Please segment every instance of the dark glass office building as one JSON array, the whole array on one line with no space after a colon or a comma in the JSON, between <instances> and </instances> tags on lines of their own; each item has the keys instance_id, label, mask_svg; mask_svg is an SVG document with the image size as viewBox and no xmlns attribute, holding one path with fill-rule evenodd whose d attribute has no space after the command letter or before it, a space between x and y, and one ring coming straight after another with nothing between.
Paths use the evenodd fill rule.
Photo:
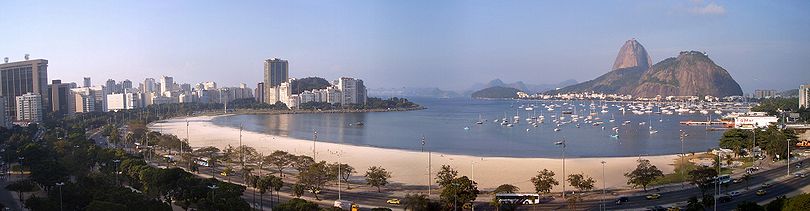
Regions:
<instances>
[{"instance_id":1,"label":"dark glass office building","mask_svg":"<svg viewBox=\"0 0 810 211\"><path fill-rule=\"evenodd\" d=\"M15 100L17 96L21 96L27 93L33 93L42 96L50 96L48 86L47 71L48 61L43 59L29 60L0 64L0 96L5 96L7 101L6 114L12 119L16 119L16 104ZM46 97L43 97L41 104L44 111L50 110L50 103Z\"/></svg>"}]
</instances>

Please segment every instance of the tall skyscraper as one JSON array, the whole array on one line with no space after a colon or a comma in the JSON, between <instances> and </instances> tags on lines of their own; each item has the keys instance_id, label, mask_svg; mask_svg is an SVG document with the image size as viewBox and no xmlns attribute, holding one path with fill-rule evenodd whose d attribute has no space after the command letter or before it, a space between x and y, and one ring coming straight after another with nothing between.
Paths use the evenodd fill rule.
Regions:
<instances>
[{"instance_id":1,"label":"tall skyscraper","mask_svg":"<svg viewBox=\"0 0 810 211\"><path fill-rule=\"evenodd\" d=\"M342 94L341 105L356 104L365 104L367 99L366 95L367 91L364 85L362 80L346 77L341 77L334 83Z\"/></svg>"},{"instance_id":2,"label":"tall skyscraper","mask_svg":"<svg viewBox=\"0 0 810 211\"><path fill-rule=\"evenodd\" d=\"M166 76L162 76L160 80L160 94L161 96L165 96L167 95L166 92L170 92L173 91L174 85L173 77Z\"/></svg>"},{"instance_id":3,"label":"tall skyscraper","mask_svg":"<svg viewBox=\"0 0 810 211\"><path fill-rule=\"evenodd\" d=\"M143 92L145 93L149 93L157 91L156 90L156 82L154 78L146 78L144 81L144 88Z\"/></svg>"},{"instance_id":4,"label":"tall skyscraper","mask_svg":"<svg viewBox=\"0 0 810 211\"><path fill-rule=\"evenodd\" d=\"M127 79L125 80L121 83L121 89L124 90L130 89L133 88L132 85L132 81L131 81Z\"/></svg>"},{"instance_id":5,"label":"tall skyscraper","mask_svg":"<svg viewBox=\"0 0 810 211\"><path fill-rule=\"evenodd\" d=\"M41 95L36 94L32 93L29 93L16 97L16 107L17 121L38 123L42 121L43 113L42 103L42 99Z\"/></svg>"},{"instance_id":6,"label":"tall skyscraper","mask_svg":"<svg viewBox=\"0 0 810 211\"><path fill-rule=\"evenodd\" d=\"M801 85L799 89L799 107L802 108L810 108L810 84L806 84L808 85Z\"/></svg>"},{"instance_id":7,"label":"tall skyscraper","mask_svg":"<svg viewBox=\"0 0 810 211\"><path fill-rule=\"evenodd\" d=\"M8 128L12 127L12 123L11 125L12 120L10 119L9 115L6 114L6 112L0 112L0 127ZM0 96L0 111L5 111L8 106L7 103L6 97L2 96Z\"/></svg>"},{"instance_id":8,"label":"tall skyscraper","mask_svg":"<svg viewBox=\"0 0 810 211\"><path fill-rule=\"evenodd\" d=\"M116 81L112 79L108 79L105 84L105 88L107 93L116 93L119 91L115 88L117 87Z\"/></svg>"},{"instance_id":9,"label":"tall skyscraper","mask_svg":"<svg viewBox=\"0 0 810 211\"><path fill-rule=\"evenodd\" d=\"M83 87L88 87L92 86L91 79L90 77L84 77L83 80L84 78L83 83Z\"/></svg>"},{"instance_id":10,"label":"tall skyscraper","mask_svg":"<svg viewBox=\"0 0 810 211\"><path fill-rule=\"evenodd\" d=\"M277 95L278 91L270 91L277 89L278 86L289 78L288 65L288 61L275 58L265 60L264 65L264 82L266 99L265 102L271 104L280 101L278 94Z\"/></svg>"},{"instance_id":11,"label":"tall skyscraper","mask_svg":"<svg viewBox=\"0 0 810 211\"><path fill-rule=\"evenodd\" d=\"M263 82L259 82L255 90L255 95L254 93L255 98L258 103L265 103L266 98L265 97L265 90L264 84Z\"/></svg>"},{"instance_id":12,"label":"tall skyscraper","mask_svg":"<svg viewBox=\"0 0 810 211\"><path fill-rule=\"evenodd\" d=\"M26 59L25 61L6 63L0 64L0 96L6 96L6 102L8 106L4 112L12 119L16 119L16 97L21 96L27 93L33 93L42 96L48 96L48 84L47 73L48 61L43 59L38 59L30 60ZM49 105L49 102L40 102L40 105ZM41 100L47 101L47 98Z\"/></svg>"},{"instance_id":13,"label":"tall skyscraper","mask_svg":"<svg viewBox=\"0 0 810 211\"><path fill-rule=\"evenodd\" d=\"M49 88L49 93L48 97L51 104L51 112L62 114L69 114L72 101L73 97L70 90L77 87L74 83L61 83L61 80L53 80Z\"/></svg>"}]
</instances>

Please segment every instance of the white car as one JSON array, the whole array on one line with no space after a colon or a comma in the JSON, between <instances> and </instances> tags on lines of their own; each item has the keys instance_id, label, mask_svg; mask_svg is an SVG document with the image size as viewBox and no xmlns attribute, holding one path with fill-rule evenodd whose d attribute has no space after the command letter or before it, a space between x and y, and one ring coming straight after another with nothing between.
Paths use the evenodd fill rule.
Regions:
<instances>
[{"instance_id":1,"label":"white car","mask_svg":"<svg viewBox=\"0 0 810 211\"><path fill-rule=\"evenodd\" d=\"M738 191L730 191L732 192L728 192L728 196L735 197L740 195L741 193Z\"/></svg>"}]
</instances>

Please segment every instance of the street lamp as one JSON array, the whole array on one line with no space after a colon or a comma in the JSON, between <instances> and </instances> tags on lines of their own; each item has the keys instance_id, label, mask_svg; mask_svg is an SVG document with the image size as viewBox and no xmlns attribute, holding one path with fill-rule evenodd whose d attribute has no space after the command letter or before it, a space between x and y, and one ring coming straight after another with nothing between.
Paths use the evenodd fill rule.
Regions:
<instances>
[{"instance_id":1,"label":"street lamp","mask_svg":"<svg viewBox=\"0 0 810 211\"><path fill-rule=\"evenodd\" d=\"M112 161L116 164L114 171L115 169L116 179L116 183L119 184L120 184L120 181L118 177L119 173L118 166L121 161L122 160L116 159Z\"/></svg>"},{"instance_id":2,"label":"street lamp","mask_svg":"<svg viewBox=\"0 0 810 211\"><path fill-rule=\"evenodd\" d=\"M684 170L685 170L683 165L685 164L684 161L685 156L684 149L684 144L685 138L687 134L682 130L680 130L681 151L681 166L682 164L680 171L681 171L680 173L683 181L687 180L686 179L685 177ZM683 187L683 183L682 181L682 185Z\"/></svg>"},{"instance_id":3,"label":"street lamp","mask_svg":"<svg viewBox=\"0 0 810 211\"><path fill-rule=\"evenodd\" d=\"M428 182L427 188L428 190L428 198L430 197L431 193L431 187L432 183L431 178L432 174L431 169L431 153L432 152L428 151L428 176L427 174ZM424 152L424 147L426 143L426 139L424 135L423 135L421 139L421 151Z\"/></svg>"},{"instance_id":4,"label":"street lamp","mask_svg":"<svg viewBox=\"0 0 810 211\"><path fill-rule=\"evenodd\" d=\"M60 201L60 211L63 210L63 206L62 193L62 186L66 183L62 182L57 183L55 185L59 187Z\"/></svg>"},{"instance_id":5,"label":"street lamp","mask_svg":"<svg viewBox=\"0 0 810 211\"><path fill-rule=\"evenodd\" d=\"M605 209L604 200L606 193L606 188L605 171L605 167L606 161L602 160L604 161L599 162L602 164L602 172L603 190L603 194L601 198L601 206L603 210Z\"/></svg>"},{"instance_id":6,"label":"street lamp","mask_svg":"<svg viewBox=\"0 0 810 211\"><path fill-rule=\"evenodd\" d=\"M211 192L212 198L211 196L212 200L212 204L213 203L215 196L214 197L215 192L214 191L219 188L217 185L213 184L207 187L209 188L213 191Z\"/></svg>"},{"instance_id":7,"label":"street lamp","mask_svg":"<svg viewBox=\"0 0 810 211\"><path fill-rule=\"evenodd\" d=\"M559 141L554 144L557 145L561 145L562 147L562 168L563 174L560 176L562 176L562 180L561 181L563 185L562 186L562 198L565 199L565 157L566 141L563 137L562 141Z\"/></svg>"},{"instance_id":8,"label":"street lamp","mask_svg":"<svg viewBox=\"0 0 810 211\"><path fill-rule=\"evenodd\" d=\"M341 167L341 160L340 160L342 152L340 151L328 151L332 154L337 156L338 158L337 178L338 184L338 200L341 200L341 180L342 176Z\"/></svg>"},{"instance_id":9,"label":"street lamp","mask_svg":"<svg viewBox=\"0 0 810 211\"><path fill-rule=\"evenodd\" d=\"M317 160L315 159L316 151L316 144L315 146L317 139L317 135L318 133L316 129L313 129L313 149L312 147L313 151L312 150L313 155L312 158L314 159L312 160L317 162Z\"/></svg>"}]
</instances>

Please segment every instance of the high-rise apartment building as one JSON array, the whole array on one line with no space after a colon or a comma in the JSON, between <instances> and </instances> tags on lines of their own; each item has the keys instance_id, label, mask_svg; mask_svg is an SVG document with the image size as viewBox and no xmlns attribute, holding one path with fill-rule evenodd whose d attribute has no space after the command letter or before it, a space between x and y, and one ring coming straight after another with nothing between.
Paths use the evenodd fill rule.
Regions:
<instances>
[{"instance_id":1,"label":"high-rise apartment building","mask_svg":"<svg viewBox=\"0 0 810 211\"><path fill-rule=\"evenodd\" d=\"M118 93L117 85L116 81L112 79L108 79L105 84L105 88L107 93Z\"/></svg>"},{"instance_id":2,"label":"high-rise apartment building","mask_svg":"<svg viewBox=\"0 0 810 211\"><path fill-rule=\"evenodd\" d=\"M13 119L16 119L16 97L29 93L36 94L40 96L48 96L48 84L47 73L48 61L43 59L28 60L26 55L26 60L17 62L6 63L0 64L0 96L5 96L7 107L4 112ZM46 102L40 102L40 106L50 105L46 98L40 99Z\"/></svg>"},{"instance_id":3,"label":"high-rise apartment building","mask_svg":"<svg viewBox=\"0 0 810 211\"><path fill-rule=\"evenodd\" d=\"M346 77L342 77L338 79L334 83L342 94L341 105L358 104L365 104L367 100L367 96L366 95L367 91L364 85L362 80Z\"/></svg>"},{"instance_id":4,"label":"high-rise apartment building","mask_svg":"<svg viewBox=\"0 0 810 211\"><path fill-rule=\"evenodd\" d=\"M42 121L43 116L42 99L41 95L36 94L32 93L28 93L16 97L16 113L17 121L24 122L34 123L38 123Z\"/></svg>"},{"instance_id":5,"label":"high-rise apartment building","mask_svg":"<svg viewBox=\"0 0 810 211\"><path fill-rule=\"evenodd\" d=\"M91 77L84 77L83 80L83 87L88 87L92 86L91 79Z\"/></svg>"},{"instance_id":6,"label":"high-rise apartment building","mask_svg":"<svg viewBox=\"0 0 810 211\"><path fill-rule=\"evenodd\" d=\"M76 88L76 85L73 83L61 83L61 80L53 80L49 88L49 93L48 97L51 104L51 112L62 114L69 114L73 98L71 91L71 89Z\"/></svg>"},{"instance_id":7,"label":"high-rise apartment building","mask_svg":"<svg viewBox=\"0 0 810 211\"><path fill-rule=\"evenodd\" d=\"M282 60L277 58L273 58L264 61L264 74L265 98L266 98L265 103L272 104L281 100L278 94L277 95L278 91L269 91L272 89L277 89L279 85L284 82L289 78L288 64L288 60Z\"/></svg>"},{"instance_id":8,"label":"high-rise apartment building","mask_svg":"<svg viewBox=\"0 0 810 211\"><path fill-rule=\"evenodd\" d=\"M167 94L165 93L169 92L173 91L174 87L174 84L173 77L166 76L162 76L160 80L160 95L165 96L171 94Z\"/></svg>"},{"instance_id":9,"label":"high-rise apartment building","mask_svg":"<svg viewBox=\"0 0 810 211\"><path fill-rule=\"evenodd\" d=\"M808 85L801 85L799 89L799 107L802 108L810 108L810 84L806 84Z\"/></svg>"},{"instance_id":10,"label":"high-rise apartment building","mask_svg":"<svg viewBox=\"0 0 810 211\"><path fill-rule=\"evenodd\" d=\"M154 78L146 78L144 81L144 89L142 90L144 93L148 93L155 92L157 88L156 86L156 82Z\"/></svg>"},{"instance_id":11,"label":"high-rise apartment building","mask_svg":"<svg viewBox=\"0 0 810 211\"><path fill-rule=\"evenodd\" d=\"M5 113L7 112L0 112L0 127L9 128L13 127L12 126L10 116ZM0 111L5 111L8 106L7 103L6 97L2 96L0 96Z\"/></svg>"},{"instance_id":12,"label":"high-rise apartment building","mask_svg":"<svg viewBox=\"0 0 810 211\"><path fill-rule=\"evenodd\" d=\"M133 82L127 79L125 80L121 83L122 91L125 90L131 89L133 88L132 83Z\"/></svg>"},{"instance_id":13,"label":"high-rise apartment building","mask_svg":"<svg viewBox=\"0 0 810 211\"><path fill-rule=\"evenodd\" d=\"M263 82L259 82L257 85L257 87L255 89L255 94L254 92L255 100L259 103L265 103L266 98L264 97L265 95L265 89L264 84Z\"/></svg>"}]
</instances>

